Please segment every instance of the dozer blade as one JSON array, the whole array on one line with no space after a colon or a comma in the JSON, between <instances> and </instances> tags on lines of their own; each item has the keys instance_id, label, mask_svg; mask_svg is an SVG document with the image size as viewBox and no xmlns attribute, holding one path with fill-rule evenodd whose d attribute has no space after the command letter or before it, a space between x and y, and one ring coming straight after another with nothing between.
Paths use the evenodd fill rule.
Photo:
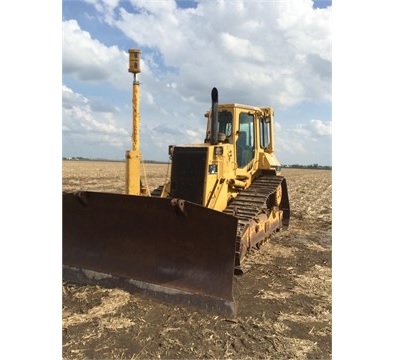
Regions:
<instances>
[{"instance_id":1,"label":"dozer blade","mask_svg":"<svg viewBox=\"0 0 398 360\"><path fill-rule=\"evenodd\" d=\"M235 315L236 307L232 293L236 239L237 218L187 201L172 199L94 192L63 193L63 279L86 284L97 284L114 287L120 287L132 292L140 291L177 304L190 305L225 315Z\"/></svg>"}]
</instances>

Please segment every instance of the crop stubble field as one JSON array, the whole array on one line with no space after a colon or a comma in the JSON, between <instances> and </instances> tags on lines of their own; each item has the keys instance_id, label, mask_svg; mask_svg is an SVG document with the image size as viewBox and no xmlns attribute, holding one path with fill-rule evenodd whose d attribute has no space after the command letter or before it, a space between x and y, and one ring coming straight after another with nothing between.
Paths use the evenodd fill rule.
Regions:
<instances>
[{"instance_id":1,"label":"crop stubble field","mask_svg":"<svg viewBox=\"0 0 398 360\"><path fill-rule=\"evenodd\" d=\"M285 168L283 174L287 180L291 211L290 228L277 234L250 256L252 267L245 275L234 278L234 294L238 309L236 318L226 318L200 311L167 304L118 289L109 289L63 282L62 315L62 354L64 359L217 359L225 358L254 359L331 359L332 353L332 170L291 169ZM63 191L86 190L125 193L125 166L123 162L77 161L63 161ZM168 164L145 164L145 170L150 191L163 183L167 174Z\"/></svg>"}]
</instances>

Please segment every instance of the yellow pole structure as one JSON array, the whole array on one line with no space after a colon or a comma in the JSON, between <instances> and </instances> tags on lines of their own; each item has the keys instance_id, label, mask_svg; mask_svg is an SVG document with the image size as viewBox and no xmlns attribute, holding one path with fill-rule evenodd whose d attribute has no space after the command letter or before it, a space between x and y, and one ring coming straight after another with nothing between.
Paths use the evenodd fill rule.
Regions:
<instances>
[{"instance_id":1,"label":"yellow pole structure","mask_svg":"<svg viewBox=\"0 0 398 360\"><path fill-rule=\"evenodd\" d=\"M141 161L141 154L139 150L139 123L140 119L139 110L139 81L137 81L137 75L140 71L140 50L136 49L129 49L129 67L128 71L134 74L134 77L132 93L133 94L132 101L133 114L132 119L132 151L126 151L126 193L130 195L141 195L140 165Z\"/></svg>"},{"instance_id":2,"label":"yellow pole structure","mask_svg":"<svg viewBox=\"0 0 398 360\"><path fill-rule=\"evenodd\" d=\"M132 147L133 151L139 151L139 129L140 123L139 125L140 119L139 98L139 82L134 79L133 86L133 126L132 143ZM135 75L134 73L134 77L135 79Z\"/></svg>"}]
</instances>

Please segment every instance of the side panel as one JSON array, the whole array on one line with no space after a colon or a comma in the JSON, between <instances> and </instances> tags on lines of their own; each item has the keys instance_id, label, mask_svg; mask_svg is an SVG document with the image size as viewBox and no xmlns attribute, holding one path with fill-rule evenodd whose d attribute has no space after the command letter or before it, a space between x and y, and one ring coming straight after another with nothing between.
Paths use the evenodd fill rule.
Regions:
<instances>
[{"instance_id":1,"label":"side panel","mask_svg":"<svg viewBox=\"0 0 398 360\"><path fill-rule=\"evenodd\" d=\"M64 277L72 277L71 269L85 275L88 281L90 270L101 275L119 286L120 282L164 294L178 294L186 298L181 301L229 314L236 312L232 293L237 219L233 216L224 214L189 202L170 199L92 192L80 192L78 193L64 193L63 198L63 255Z\"/></svg>"}]
</instances>

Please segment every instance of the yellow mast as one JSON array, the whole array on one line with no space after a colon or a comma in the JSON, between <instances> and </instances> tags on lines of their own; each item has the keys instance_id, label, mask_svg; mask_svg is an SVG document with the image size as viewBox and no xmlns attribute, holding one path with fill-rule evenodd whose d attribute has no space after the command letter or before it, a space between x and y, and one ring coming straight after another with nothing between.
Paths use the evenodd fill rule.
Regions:
<instances>
[{"instance_id":1,"label":"yellow mast","mask_svg":"<svg viewBox=\"0 0 398 360\"><path fill-rule=\"evenodd\" d=\"M132 115L132 151L126 151L126 193L130 195L141 195L140 167L141 159L141 154L139 150L139 123L140 119L139 110L139 82L137 79L137 73L141 73L140 66L140 50L136 49L129 49L129 67L128 71L134 74L134 77L132 93L132 106L133 110Z\"/></svg>"}]
</instances>

